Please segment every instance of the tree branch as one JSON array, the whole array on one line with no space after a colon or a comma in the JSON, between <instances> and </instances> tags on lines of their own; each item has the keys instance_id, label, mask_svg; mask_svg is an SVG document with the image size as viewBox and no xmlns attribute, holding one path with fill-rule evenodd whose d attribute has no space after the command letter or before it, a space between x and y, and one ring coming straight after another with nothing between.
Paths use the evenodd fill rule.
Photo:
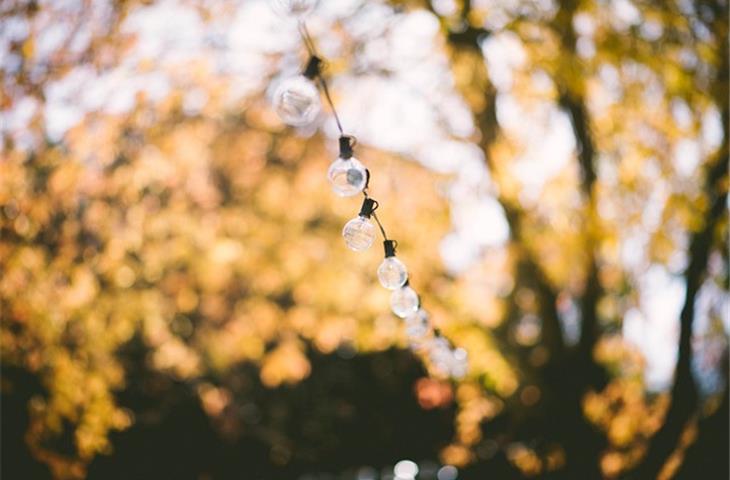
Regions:
<instances>
[{"instance_id":1,"label":"tree branch","mask_svg":"<svg viewBox=\"0 0 730 480\"><path fill-rule=\"evenodd\" d=\"M593 365L593 349L599 337L598 326L598 303L604 294L599 278L598 243L592 224L596 216L594 186L597 179L596 166L596 150L591 129L590 115L587 110L585 100L581 94L571 90L558 79L554 79L558 85L559 96L558 103L568 113L576 143L581 179L581 189L586 201L585 221L586 238L585 247L589 260L586 268L585 287L579 304L582 316L581 333L578 354L579 361ZM578 6L576 1L562 2L558 14L551 26L560 39L563 48L571 55L575 56L575 34L572 21L574 13Z\"/></svg>"},{"instance_id":2,"label":"tree branch","mask_svg":"<svg viewBox=\"0 0 730 480\"><path fill-rule=\"evenodd\" d=\"M589 115L585 107L585 103L584 99L562 88L559 99L559 105L568 112L577 145L577 150L581 176L581 185L584 195L591 196L593 187L597 177L595 169L595 148L592 136L589 128L590 122Z\"/></svg>"},{"instance_id":3,"label":"tree branch","mask_svg":"<svg viewBox=\"0 0 730 480\"><path fill-rule=\"evenodd\" d=\"M671 404L660 429L654 436L643 460L633 471L627 473L626 477L638 479L655 478L674 450L684 429L697 407L697 389L691 370L692 353L691 342L696 296L704 280L709 256L717 227L725 213L728 198L727 185L728 172L730 123L730 107L728 103L728 81L729 75L727 11L727 4L714 3L715 23L719 23L719 28L711 29L717 34L718 55L719 63L712 90L715 104L720 108L724 135L722 143L715 157L708 165L705 180L705 189L710 207L705 213L703 220L703 228L692 235L689 250L689 262L684 274L686 286L686 296L680 315L680 323L681 327Z\"/></svg>"},{"instance_id":4,"label":"tree branch","mask_svg":"<svg viewBox=\"0 0 730 480\"><path fill-rule=\"evenodd\" d=\"M586 248L589 259L586 273L585 288L580 302L582 318L581 334L579 348L579 356L585 361L592 361L592 351L599 336L598 329L598 315L597 306L600 299L604 294L600 283L596 240L590 225L595 215L595 202L593 187L597 179L596 168L596 151L590 128L590 119L586 108L584 99L562 88L558 103L568 113L577 146L578 162L580 167L581 181L581 188L587 204L585 216L588 226L586 234Z\"/></svg>"},{"instance_id":5,"label":"tree branch","mask_svg":"<svg viewBox=\"0 0 730 480\"><path fill-rule=\"evenodd\" d=\"M534 289L538 299L540 315L543 322L543 341L551 354L551 363L564 357L565 348L557 305L557 293L532 253L524 246L525 242L524 229L525 215L521 208L499 194L498 199L504 210L506 219L510 228L511 234L526 271L530 274L530 278L534 285ZM487 160L488 167L494 172L494 165L491 161L489 148L496 140L499 129L496 113L496 92L493 85L489 84L485 87L484 98L484 109L478 114L476 119L482 134L480 146ZM486 79L486 68L483 74Z\"/></svg>"},{"instance_id":6,"label":"tree branch","mask_svg":"<svg viewBox=\"0 0 730 480\"><path fill-rule=\"evenodd\" d=\"M551 355L551 361L562 358L565 352L565 348L557 305L557 293L531 252L524 245L523 225L524 221L524 213L520 207L507 200L504 196L498 194L497 199L504 209L506 218L514 243L525 269L530 275L538 299L540 314L543 321L543 340ZM489 168L494 171L494 166L490 159L489 150L496 140L499 129L496 113L496 91L488 80L486 69L483 65L474 74L478 83L484 83L483 102L484 108L475 115L475 121L481 133L481 139L479 145L483 152ZM485 28L471 26L468 21L472 2L465 1L459 14L460 21L459 30L447 29L447 38L450 44L465 51L478 52L481 58L481 42L492 33ZM430 1L426 1L426 6L431 12L438 16Z\"/></svg>"},{"instance_id":7,"label":"tree branch","mask_svg":"<svg viewBox=\"0 0 730 480\"><path fill-rule=\"evenodd\" d=\"M727 432L729 421L730 401L728 385L726 385L720 401L714 412L708 416L698 421L698 433L696 441L686 449L684 460L675 477L677 479L689 479L708 478L710 472L718 478L730 478L730 470L727 460L727 456L730 446ZM726 348L722 361L724 377L728 378L728 351Z\"/></svg>"},{"instance_id":8,"label":"tree branch","mask_svg":"<svg viewBox=\"0 0 730 480\"><path fill-rule=\"evenodd\" d=\"M727 192L720 192L723 188L720 184L728 175L728 142L726 134L723 146L711 164L707 174L706 187L712 205L705 214L703 228L692 236L689 250L690 260L684 275L686 283L686 297L680 316L681 327L679 343L679 353L675 373L675 382L672 389L672 401L661 428L655 435L642 462L627 478L644 479L655 478L677 445L679 438L696 409L698 400L697 389L691 370L692 351L691 342L696 296L703 282L716 228L724 214L727 200ZM726 132L728 132L727 110L725 110L723 124Z\"/></svg>"},{"instance_id":9,"label":"tree branch","mask_svg":"<svg viewBox=\"0 0 730 480\"><path fill-rule=\"evenodd\" d=\"M546 438L559 441L564 447L568 460L564 473L572 478L600 478L598 455L605 444L605 439L584 417L582 411L582 397L590 382L600 382L604 377L593 360L592 351L596 340L597 306L601 293L593 244L589 242L588 247L592 253L586 279L586 286L582 300L583 324L580 349L569 353L564 340L557 305L558 292L551 284L534 253L527 246L525 224L528 219L520 205L499 194L498 199L504 210L513 240L512 244L520 258L520 276L531 284L538 301L539 314L543 322L542 343L550 353L550 358L541 370L546 389L543 421L546 428ZM496 113L496 91L489 81L479 43L491 33L481 29L467 26L457 32L449 31L448 38L452 46L464 52L477 52L481 60L472 72L471 84L482 86L482 108L474 114L481 134L480 145L490 169L495 168L489 151L496 141L499 128ZM582 99L565 94L564 105L570 115L579 149L579 157L582 170L582 189L588 199L588 216L592 215L593 187L596 177L594 165L595 149L589 127L590 123ZM469 16L462 11L462 25L469 25L463 19Z\"/></svg>"}]
</instances>

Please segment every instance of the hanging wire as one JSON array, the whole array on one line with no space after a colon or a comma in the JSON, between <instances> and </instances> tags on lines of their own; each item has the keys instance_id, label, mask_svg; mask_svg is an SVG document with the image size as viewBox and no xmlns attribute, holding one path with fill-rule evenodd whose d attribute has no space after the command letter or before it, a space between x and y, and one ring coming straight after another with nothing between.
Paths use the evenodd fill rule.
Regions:
<instances>
[{"instance_id":1,"label":"hanging wire","mask_svg":"<svg viewBox=\"0 0 730 480\"><path fill-rule=\"evenodd\" d=\"M329 91L328 85L320 70L317 74L317 78L332 112L338 129L341 136L345 136L341 121L334 104ZM316 46L312 37L303 21L298 21L298 28L300 36L310 56L320 58L317 54ZM389 240L384 228L377 215L373 211L372 216L375 220L380 230L384 240ZM347 135L351 140L351 147L357 143L357 139L351 135ZM365 198L368 198L367 185L363 192ZM375 210L380 205L376 202Z\"/></svg>"},{"instance_id":2,"label":"hanging wire","mask_svg":"<svg viewBox=\"0 0 730 480\"><path fill-rule=\"evenodd\" d=\"M325 96L327 102L333 114L338 130L341 135L344 135L344 130L339 116L337 112L329 91L328 85L323 75L319 72L317 75L317 79ZM311 57L318 57L315 44L307 28L305 23L300 21L298 24L300 36L308 52Z\"/></svg>"},{"instance_id":3,"label":"hanging wire","mask_svg":"<svg viewBox=\"0 0 730 480\"><path fill-rule=\"evenodd\" d=\"M344 135L344 131L338 114L335 108L329 92L328 86L321 73L318 78L326 99L330 107L334 117L336 124L341 135Z\"/></svg>"},{"instance_id":4,"label":"hanging wire","mask_svg":"<svg viewBox=\"0 0 730 480\"><path fill-rule=\"evenodd\" d=\"M354 146L357 140L354 136L344 134L344 130L330 94L328 86L321 70L317 70L316 76L335 119L341 137L346 136L350 138L351 146ZM317 58L320 62L326 66L324 61L317 54L315 43L304 22L300 21L298 24L300 36L311 58ZM370 215L375 221L379 228L384 241L388 241L389 239L384 228L375 211L378 207L379 203L373 199L375 204ZM435 338L446 341L449 349L453 349L454 345L449 339L443 336L439 329L429 325ZM363 188L363 194L366 199L370 198L368 194L368 184ZM370 179L368 170L368 183ZM420 306L420 296L419 298L419 308ZM406 285L410 284L407 280Z\"/></svg>"},{"instance_id":5,"label":"hanging wire","mask_svg":"<svg viewBox=\"0 0 730 480\"><path fill-rule=\"evenodd\" d=\"M307 49L309 54L316 57L316 48L311 36L309 33L305 23L301 21L298 24L300 36L305 45Z\"/></svg>"},{"instance_id":6,"label":"hanging wire","mask_svg":"<svg viewBox=\"0 0 730 480\"><path fill-rule=\"evenodd\" d=\"M376 213L373 212L371 216L376 222L381 232L384 241L389 240L385 230Z\"/></svg>"}]
</instances>

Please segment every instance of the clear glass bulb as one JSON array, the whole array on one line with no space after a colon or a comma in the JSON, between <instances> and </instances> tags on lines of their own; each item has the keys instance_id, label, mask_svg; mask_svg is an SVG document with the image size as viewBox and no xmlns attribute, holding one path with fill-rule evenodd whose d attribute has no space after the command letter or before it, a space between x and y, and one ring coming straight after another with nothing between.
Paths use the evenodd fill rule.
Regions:
<instances>
[{"instance_id":1,"label":"clear glass bulb","mask_svg":"<svg viewBox=\"0 0 730 480\"><path fill-rule=\"evenodd\" d=\"M403 286L408 279L406 266L395 256L391 256L385 258L378 267L377 272L378 279L383 287L390 290L394 290Z\"/></svg>"},{"instance_id":2,"label":"clear glass bulb","mask_svg":"<svg viewBox=\"0 0 730 480\"><path fill-rule=\"evenodd\" d=\"M299 75L282 80L276 89L273 96L273 103L276 110L282 121L292 126L302 126L312 122L318 114L321 108L321 103L319 93L314 83L309 79L303 75Z\"/></svg>"},{"instance_id":3,"label":"clear glass bulb","mask_svg":"<svg viewBox=\"0 0 730 480\"><path fill-rule=\"evenodd\" d=\"M451 350L447 340L442 337L436 337L431 343L429 347L429 357L434 368L439 374L446 375L450 374L453 358Z\"/></svg>"},{"instance_id":4,"label":"clear glass bulb","mask_svg":"<svg viewBox=\"0 0 730 480\"><path fill-rule=\"evenodd\" d=\"M419 309L405 318L406 334L412 344L418 345L423 341L428 334L430 330L427 312L423 309Z\"/></svg>"},{"instance_id":5,"label":"clear glass bulb","mask_svg":"<svg viewBox=\"0 0 730 480\"><path fill-rule=\"evenodd\" d=\"M338 158L330 165L328 172L328 178L332 186L333 191L338 195L344 197L353 196L363 191L367 182L367 172L364 166L355 158L353 157L348 159Z\"/></svg>"},{"instance_id":6,"label":"clear glass bulb","mask_svg":"<svg viewBox=\"0 0 730 480\"><path fill-rule=\"evenodd\" d=\"M376 228L369 219L361 215L347 222L344 227L342 232L346 245L352 250L357 252L367 250L373 243L376 237Z\"/></svg>"},{"instance_id":7,"label":"clear glass bulb","mask_svg":"<svg viewBox=\"0 0 730 480\"><path fill-rule=\"evenodd\" d=\"M468 372L468 355L466 351L462 348L455 348L451 353L452 357L451 360L451 365L450 372L452 377L459 379L465 377Z\"/></svg>"},{"instance_id":8,"label":"clear glass bulb","mask_svg":"<svg viewBox=\"0 0 730 480\"><path fill-rule=\"evenodd\" d=\"M417 294L411 287L406 285L392 292L390 301L392 310L399 318L406 318L411 314L417 312L419 305L419 299Z\"/></svg>"},{"instance_id":9,"label":"clear glass bulb","mask_svg":"<svg viewBox=\"0 0 730 480\"><path fill-rule=\"evenodd\" d=\"M289 15L301 18L307 16L314 10L318 3L318 0L272 0L272 6L277 13L284 15Z\"/></svg>"}]
</instances>

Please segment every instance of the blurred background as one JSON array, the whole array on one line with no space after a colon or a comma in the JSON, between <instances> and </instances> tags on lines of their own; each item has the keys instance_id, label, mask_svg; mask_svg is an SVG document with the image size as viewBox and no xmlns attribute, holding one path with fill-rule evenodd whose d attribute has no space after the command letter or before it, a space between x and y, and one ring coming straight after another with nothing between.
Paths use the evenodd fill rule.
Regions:
<instances>
[{"instance_id":1,"label":"blurred background","mask_svg":"<svg viewBox=\"0 0 730 480\"><path fill-rule=\"evenodd\" d=\"M375 276L381 249L355 255L342 243L341 226L359 210L359 200L337 198L327 186L327 166L337 155L337 128L327 108L311 126L285 128L269 101L278 82L299 72L307 59L294 19L276 14L265 0L216 1L4 0L0 5L0 135L0 315L3 479L471 479L728 478L728 335L730 331L727 236L728 142L728 6L726 0L436 0L430 1L322 0L306 23L327 64L325 72L346 131L358 137L357 157L372 171L371 193L436 327L469 354L469 372L461 381L440 377L422 357L410 351L401 320L390 314L388 295Z\"/></svg>"}]
</instances>

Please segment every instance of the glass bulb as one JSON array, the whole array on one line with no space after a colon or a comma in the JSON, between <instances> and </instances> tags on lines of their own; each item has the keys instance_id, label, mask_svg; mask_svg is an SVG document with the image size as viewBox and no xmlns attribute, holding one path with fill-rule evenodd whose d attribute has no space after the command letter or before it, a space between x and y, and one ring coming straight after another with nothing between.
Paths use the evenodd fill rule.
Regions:
<instances>
[{"instance_id":1,"label":"glass bulb","mask_svg":"<svg viewBox=\"0 0 730 480\"><path fill-rule=\"evenodd\" d=\"M465 377L468 372L468 355L466 351L462 348L455 348L451 353L452 355L450 372L453 377L459 379Z\"/></svg>"},{"instance_id":2,"label":"glass bulb","mask_svg":"<svg viewBox=\"0 0 730 480\"><path fill-rule=\"evenodd\" d=\"M390 290L394 290L403 286L407 280L407 270L405 265L399 259L394 256L387 257L382 261L377 270L377 276L382 286Z\"/></svg>"},{"instance_id":3,"label":"glass bulb","mask_svg":"<svg viewBox=\"0 0 730 480\"><path fill-rule=\"evenodd\" d=\"M346 223L343 229L342 234L345 240L346 245L353 251L363 251L368 249L373 243L376 237L376 227L364 216L359 216Z\"/></svg>"},{"instance_id":4,"label":"glass bulb","mask_svg":"<svg viewBox=\"0 0 730 480\"><path fill-rule=\"evenodd\" d=\"M405 320L406 329L405 330L407 336L413 345L419 345L425 338L428 334L430 329L429 327L428 316L427 312L423 309L419 309L414 313L410 314Z\"/></svg>"},{"instance_id":5,"label":"glass bulb","mask_svg":"<svg viewBox=\"0 0 730 480\"><path fill-rule=\"evenodd\" d=\"M334 192L338 195L344 197L353 196L363 191L367 182L367 172L364 166L355 157L347 159L339 158L330 165L328 172L328 177Z\"/></svg>"},{"instance_id":6,"label":"glass bulb","mask_svg":"<svg viewBox=\"0 0 730 480\"><path fill-rule=\"evenodd\" d=\"M436 337L431 343L429 347L429 357L434 368L439 374L446 375L450 374L453 358L451 350L447 340L442 337Z\"/></svg>"},{"instance_id":7,"label":"glass bulb","mask_svg":"<svg viewBox=\"0 0 730 480\"><path fill-rule=\"evenodd\" d=\"M406 318L411 314L417 312L419 305L419 299L417 294L411 287L407 285L393 291L391 295L391 309L399 318Z\"/></svg>"},{"instance_id":8,"label":"glass bulb","mask_svg":"<svg viewBox=\"0 0 730 480\"><path fill-rule=\"evenodd\" d=\"M303 75L299 75L285 79L279 84L274 93L273 100L274 106L282 121L292 126L302 126L312 122L319 113L321 106L319 93L314 83L309 79Z\"/></svg>"},{"instance_id":9,"label":"glass bulb","mask_svg":"<svg viewBox=\"0 0 730 480\"><path fill-rule=\"evenodd\" d=\"M318 0L273 0L272 5L276 12L283 15L289 15L301 18L310 14L318 4Z\"/></svg>"}]
</instances>

